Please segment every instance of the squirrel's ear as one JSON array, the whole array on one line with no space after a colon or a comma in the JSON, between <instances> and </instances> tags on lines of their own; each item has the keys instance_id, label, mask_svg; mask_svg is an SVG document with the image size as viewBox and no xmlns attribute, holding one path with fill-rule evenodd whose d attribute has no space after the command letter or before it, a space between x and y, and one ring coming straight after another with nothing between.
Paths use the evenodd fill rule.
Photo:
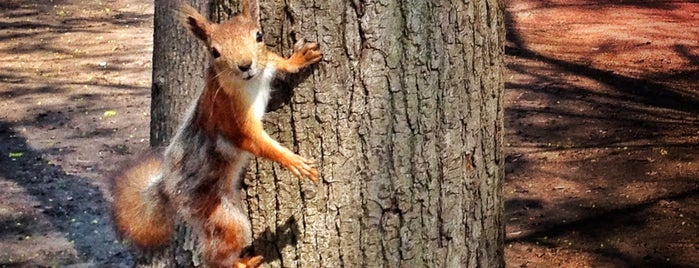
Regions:
<instances>
[{"instance_id":1,"label":"squirrel's ear","mask_svg":"<svg viewBox=\"0 0 699 268\"><path fill-rule=\"evenodd\" d=\"M194 8L185 4L181 4L178 10L178 18L181 24L188 28L192 34L201 40L208 43L209 39L212 29L212 24Z\"/></svg>"},{"instance_id":2,"label":"squirrel's ear","mask_svg":"<svg viewBox=\"0 0 699 268\"><path fill-rule=\"evenodd\" d=\"M255 23L259 25L260 17L260 13L259 4L258 0L244 0L243 3L243 8L242 13L249 18Z\"/></svg>"}]
</instances>

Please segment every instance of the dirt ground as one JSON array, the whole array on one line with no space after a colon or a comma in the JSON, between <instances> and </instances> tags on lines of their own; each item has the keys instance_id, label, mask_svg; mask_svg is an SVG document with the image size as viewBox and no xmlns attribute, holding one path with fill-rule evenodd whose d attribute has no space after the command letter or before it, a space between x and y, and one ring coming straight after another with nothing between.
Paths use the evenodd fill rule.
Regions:
<instances>
[{"instance_id":1,"label":"dirt ground","mask_svg":"<svg viewBox=\"0 0 699 268\"><path fill-rule=\"evenodd\" d=\"M30 1L2 0L0 6L0 104L2 111L0 119L0 267L23 267L75 265L92 267L123 266L131 261L128 252L117 242L108 221L108 203L104 176L132 152L141 150L148 145L148 137L153 3L131 0L34 0Z\"/></svg>"},{"instance_id":2,"label":"dirt ground","mask_svg":"<svg viewBox=\"0 0 699 268\"><path fill-rule=\"evenodd\" d=\"M576 1L570 0L548 1L511 0L507 1L506 139L506 258L508 267L699 267L699 153L699 52L699 4L695 1ZM0 2L0 202L0 267L72 266L77 267L125 267L131 263L129 253L116 240L107 219L108 198L104 176L120 162L148 146L148 136L153 3L134 0L4 0Z\"/></svg>"},{"instance_id":3,"label":"dirt ground","mask_svg":"<svg viewBox=\"0 0 699 268\"><path fill-rule=\"evenodd\" d=\"M507 154L506 209L506 256L509 267L699 267L699 94L699 3L695 1L538 1L516 0L508 3L507 16L508 22L506 101Z\"/></svg>"}]
</instances>

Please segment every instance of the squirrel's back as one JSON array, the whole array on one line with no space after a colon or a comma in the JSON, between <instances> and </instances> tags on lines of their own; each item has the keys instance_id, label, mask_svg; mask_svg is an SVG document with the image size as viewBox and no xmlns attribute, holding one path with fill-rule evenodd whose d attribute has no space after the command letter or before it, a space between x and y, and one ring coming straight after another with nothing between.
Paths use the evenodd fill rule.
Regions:
<instances>
[{"instance_id":1,"label":"squirrel's back","mask_svg":"<svg viewBox=\"0 0 699 268\"><path fill-rule=\"evenodd\" d=\"M127 237L139 248L151 248L165 245L172 236L174 216L167 204L167 197L158 191L158 187L149 187L161 182L162 155L157 152L151 152L136 161L130 166L119 171L112 179L112 191L114 200L119 200L113 203L112 212L115 226L120 236Z\"/></svg>"}]
</instances>

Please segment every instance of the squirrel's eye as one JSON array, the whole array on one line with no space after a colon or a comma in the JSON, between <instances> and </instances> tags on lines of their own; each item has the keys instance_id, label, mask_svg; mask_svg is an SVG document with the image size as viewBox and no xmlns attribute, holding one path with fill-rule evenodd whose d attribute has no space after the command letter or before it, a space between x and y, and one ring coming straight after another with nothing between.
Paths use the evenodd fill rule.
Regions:
<instances>
[{"instance_id":1,"label":"squirrel's eye","mask_svg":"<svg viewBox=\"0 0 699 268\"><path fill-rule=\"evenodd\" d=\"M215 48L212 48L211 52L214 58L217 58L221 56L219 51Z\"/></svg>"},{"instance_id":2,"label":"squirrel's eye","mask_svg":"<svg viewBox=\"0 0 699 268\"><path fill-rule=\"evenodd\" d=\"M259 43L263 41L263 35L262 33L258 31L256 34L256 41Z\"/></svg>"}]
</instances>

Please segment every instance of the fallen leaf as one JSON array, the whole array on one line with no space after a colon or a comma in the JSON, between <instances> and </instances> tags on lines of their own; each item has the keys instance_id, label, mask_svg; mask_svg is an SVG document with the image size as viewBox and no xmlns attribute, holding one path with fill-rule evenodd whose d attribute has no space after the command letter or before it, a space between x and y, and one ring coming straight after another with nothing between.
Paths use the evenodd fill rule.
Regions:
<instances>
[{"instance_id":1,"label":"fallen leaf","mask_svg":"<svg viewBox=\"0 0 699 268\"><path fill-rule=\"evenodd\" d=\"M116 116L117 114L117 112L112 110L108 110L104 112L103 116L108 117Z\"/></svg>"}]
</instances>

